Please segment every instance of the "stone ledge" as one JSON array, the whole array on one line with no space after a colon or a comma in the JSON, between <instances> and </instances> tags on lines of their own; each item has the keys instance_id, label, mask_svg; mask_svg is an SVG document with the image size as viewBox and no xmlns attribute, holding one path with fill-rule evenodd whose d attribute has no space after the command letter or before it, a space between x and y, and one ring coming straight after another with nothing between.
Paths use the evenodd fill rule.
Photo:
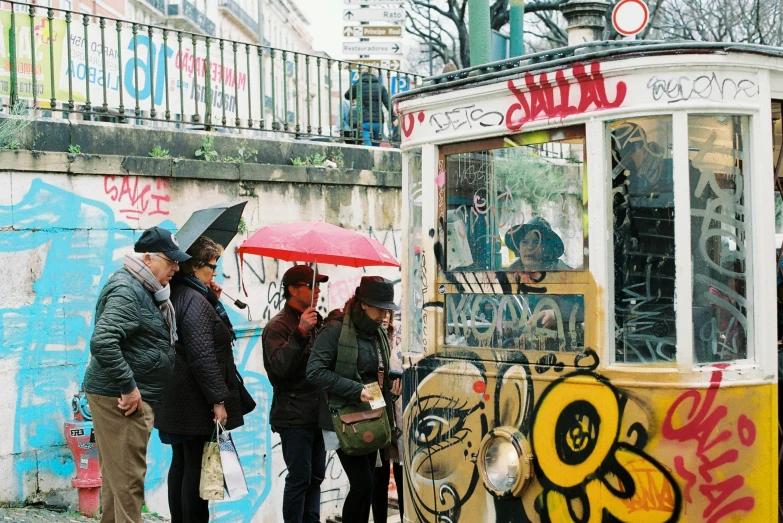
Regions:
<instances>
[{"instance_id":1,"label":"stone ledge","mask_svg":"<svg viewBox=\"0 0 783 523\"><path fill-rule=\"evenodd\" d=\"M382 187L400 189L403 177L400 172L390 172L362 169L328 168L308 166L296 166L249 163L236 163L208 162L198 160L185 160L166 158L81 154L20 150L1 150L0 155L0 171L54 173L78 175L128 175L150 177L252 182L295 183L330 185L353 185Z\"/></svg>"}]
</instances>

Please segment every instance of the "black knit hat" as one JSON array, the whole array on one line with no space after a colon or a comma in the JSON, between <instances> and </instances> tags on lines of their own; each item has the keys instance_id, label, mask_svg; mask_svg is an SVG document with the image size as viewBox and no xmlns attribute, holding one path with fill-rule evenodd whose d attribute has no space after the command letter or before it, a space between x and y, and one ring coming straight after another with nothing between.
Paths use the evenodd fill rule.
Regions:
<instances>
[{"instance_id":1,"label":"black knit hat","mask_svg":"<svg viewBox=\"0 0 783 523\"><path fill-rule=\"evenodd\" d=\"M380 276L365 276L361 278L360 285L356 289L355 295L358 300L373 307L388 310L399 310L399 308L394 302L394 288L392 282Z\"/></svg>"}]
</instances>

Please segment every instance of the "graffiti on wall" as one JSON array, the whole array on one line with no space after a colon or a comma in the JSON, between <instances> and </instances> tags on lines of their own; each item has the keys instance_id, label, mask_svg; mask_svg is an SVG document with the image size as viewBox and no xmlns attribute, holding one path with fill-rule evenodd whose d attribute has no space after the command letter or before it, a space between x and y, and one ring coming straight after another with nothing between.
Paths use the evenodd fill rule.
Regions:
<instances>
[{"instance_id":1,"label":"graffiti on wall","mask_svg":"<svg viewBox=\"0 0 783 523\"><path fill-rule=\"evenodd\" d=\"M501 127L511 131L518 131L527 123L538 120L566 118L570 116L619 107L624 103L628 89L626 82L615 78L604 78L599 61L586 64L577 63L567 69L536 75L526 72L521 83L510 79L506 84L507 90L493 103L473 103L430 112L421 111L405 113L402 117L402 132L404 141L410 140L418 129L427 134L431 133L435 136L485 128Z\"/></svg>"},{"instance_id":2,"label":"graffiti on wall","mask_svg":"<svg viewBox=\"0 0 783 523\"><path fill-rule=\"evenodd\" d=\"M118 210L123 217L130 220L138 220L142 216L169 216L169 206L171 199L168 193L169 181L160 178L154 179L135 176L110 176L104 176L104 192L112 202L116 202L120 206Z\"/></svg>"},{"instance_id":3,"label":"graffiti on wall","mask_svg":"<svg viewBox=\"0 0 783 523\"><path fill-rule=\"evenodd\" d=\"M106 204L85 198L36 179L21 201L11 206L0 206L0 255L13 253L16 259L30 257L33 276L31 286L32 299L0 308L0 333L3 360L14 362L16 399L13 416L14 481L16 490L24 495L25 478L31 474L54 476L66 484L74 474L74 465L65 446L62 423L72 417L68 397L78 391L89 356L88 348L96 299L101 288L113 271L120 267L118 253L129 250L134 241L134 231L126 224L116 221L112 209ZM267 418L272 391L266 375L248 368L250 355L260 344L260 327L241 336L235 349L236 365L259 406L246 420L245 427L235 432L235 440L248 476L249 495L239 500L221 503L217 511L219 521L250 521L267 497L272 487L271 434ZM171 452L153 433L148 454L147 491L164 487ZM229 307L232 322L242 325L242 318ZM161 227L176 228L172 222L162 222Z\"/></svg>"},{"instance_id":4,"label":"graffiti on wall","mask_svg":"<svg viewBox=\"0 0 783 523\"><path fill-rule=\"evenodd\" d=\"M704 508L700 515L707 522L716 522L735 513L741 515L752 511L755 505L754 495L745 485L745 477L741 472L727 477L722 471L731 463L747 462L745 452L754 445L756 438L756 424L745 414L740 414L734 419L726 420L729 408L717 396L722 380L722 369L712 371L710 386L706 391L689 390L681 394L670 407L663 422L662 433L664 438L680 443L679 450L673 461L675 470L684 482L684 496L688 503L703 501ZM693 454L697 459L700 465L688 461Z\"/></svg>"},{"instance_id":5,"label":"graffiti on wall","mask_svg":"<svg viewBox=\"0 0 783 523\"><path fill-rule=\"evenodd\" d=\"M418 520L446 522L473 521L481 514L485 521L572 521L675 522L682 511L682 494L669 469L646 451L654 430L651 412L640 398L614 386L597 372L598 355L589 349L568 362L568 368L561 359L552 365L534 365L519 351L502 356L504 361L486 362L467 352L464 361L444 360L428 357L418 363L404 414L406 475L410 502L407 508L416 512ZM509 426L529 439L535 459L535 480L522 499L503 500L492 497L482 486L477 455L480 442L492 427ZM540 375L557 377L554 381L533 381Z\"/></svg>"}]
</instances>

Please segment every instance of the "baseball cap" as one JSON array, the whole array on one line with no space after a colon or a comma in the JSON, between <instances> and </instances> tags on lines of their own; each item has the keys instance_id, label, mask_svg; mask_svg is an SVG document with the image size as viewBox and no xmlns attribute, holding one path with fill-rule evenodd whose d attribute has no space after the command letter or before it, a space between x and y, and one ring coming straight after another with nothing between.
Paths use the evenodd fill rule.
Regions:
<instances>
[{"instance_id":1,"label":"baseball cap","mask_svg":"<svg viewBox=\"0 0 783 523\"><path fill-rule=\"evenodd\" d=\"M282 281L282 286L283 288L300 283L313 283L313 276L314 272L312 268L306 265L296 265L287 270L283 276ZM321 274L316 274L316 282L319 283L328 281L328 276Z\"/></svg>"},{"instance_id":2,"label":"baseball cap","mask_svg":"<svg viewBox=\"0 0 783 523\"><path fill-rule=\"evenodd\" d=\"M134 251L138 253L162 253L174 261L180 263L189 260L191 256L182 251L173 233L166 229L158 227L151 227L143 232L141 236L134 246Z\"/></svg>"}]
</instances>

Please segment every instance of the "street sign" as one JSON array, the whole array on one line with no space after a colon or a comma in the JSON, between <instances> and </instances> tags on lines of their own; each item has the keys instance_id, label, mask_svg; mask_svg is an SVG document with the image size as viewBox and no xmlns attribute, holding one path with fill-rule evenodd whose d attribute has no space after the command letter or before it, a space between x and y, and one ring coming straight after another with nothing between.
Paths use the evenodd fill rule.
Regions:
<instances>
[{"instance_id":1,"label":"street sign","mask_svg":"<svg viewBox=\"0 0 783 523\"><path fill-rule=\"evenodd\" d=\"M354 68L355 70L355 64L359 64L371 67L391 69L392 70L401 70L401 61L396 59L384 60L362 59L357 59L355 60L351 60L351 64L346 63L344 66L345 69Z\"/></svg>"},{"instance_id":2,"label":"street sign","mask_svg":"<svg viewBox=\"0 0 783 523\"><path fill-rule=\"evenodd\" d=\"M402 49L401 42L382 42L378 43L374 42L343 42L343 53L348 54L390 54L394 55L398 54L402 54Z\"/></svg>"},{"instance_id":3,"label":"street sign","mask_svg":"<svg viewBox=\"0 0 783 523\"><path fill-rule=\"evenodd\" d=\"M405 0L392 1L386 0L343 0L344 4L351 5L367 5L371 6L388 5L400 5L405 3Z\"/></svg>"},{"instance_id":4,"label":"street sign","mask_svg":"<svg viewBox=\"0 0 783 523\"><path fill-rule=\"evenodd\" d=\"M362 26L344 26L344 36L347 37L365 38L376 37L402 37L402 27L397 25L393 26L372 26L364 25Z\"/></svg>"},{"instance_id":5,"label":"street sign","mask_svg":"<svg viewBox=\"0 0 783 523\"><path fill-rule=\"evenodd\" d=\"M347 21L359 22L374 21L381 21L399 23L405 20L405 9L375 9L355 8L353 9L344 9L344 14L343 19Z\"/></svg>"},{"instance_id":6,"label":"street sign","mask_svg":"<svg viewBox=\"0 0 783 523\"><path fill-rule=\"evenodd\" d=\"M622 0L613 8L612 19L613 25L616 31L622 35L627 36L633 36L641 32L645 27L649 20L649 8L643 0Z\"/></svg>"}]
</instances>

